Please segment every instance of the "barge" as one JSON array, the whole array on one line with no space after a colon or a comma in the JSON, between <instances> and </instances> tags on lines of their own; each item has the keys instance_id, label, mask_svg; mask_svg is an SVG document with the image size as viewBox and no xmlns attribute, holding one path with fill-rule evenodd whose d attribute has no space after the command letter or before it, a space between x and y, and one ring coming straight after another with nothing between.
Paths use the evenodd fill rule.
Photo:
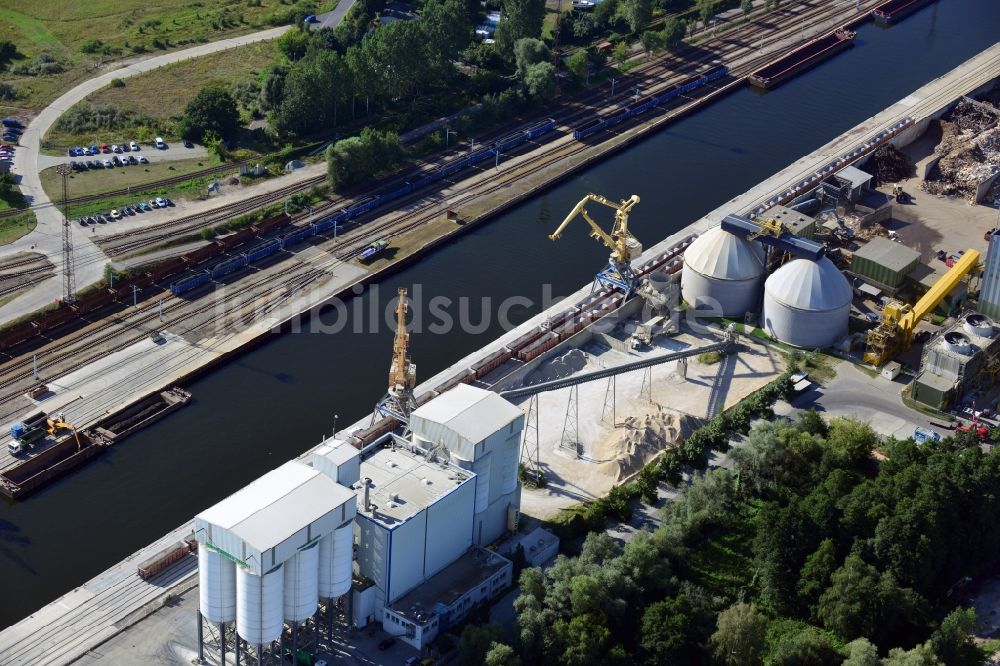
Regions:
<instances>
[{"instance_id":1,"label":"barge","mask_svg":"<svg viewBox=\"0 0 1000 666\"><path fill-rule=\"evenodd\" d=\"M853 45L856 32L841 28L809 42L752 73L748 78L751 85L766 90L771 89L790 78L816 65L833 55Z\"/></svg>"},{"instance_id":2,"label":"barge","mask_svg":"<svg viewBox=\"0 0 1000 666\"><path fill-rule=\"evenodd\" d=\"M138 430L148 426L190 402L191 394L183 389L173 388L156 393L105 418L92 429L81 432L74 430L64 436L56 437L53 430L45 430L43 423L53 423L45 414L35 415L25 420L25 424L15 424L25 435L21 440L29 457L17 465L0 474L0 493L11 499L19 499L34 490L85 463ZM69 428L59 415L56 422ZM45 435L35 438L27 435L40 432Z\"/></svg>"},{"instance_id":3,"label":"barge","mask_svg":"<svg viewBox=\"0 0 1000 666\"><path fill-rule=\"evenodd\" d=\"M920 8L929 4L934 0L889 0L874 9L872 15L877 23L890 24L894 23Z\"/></svg>"}]
</instances>

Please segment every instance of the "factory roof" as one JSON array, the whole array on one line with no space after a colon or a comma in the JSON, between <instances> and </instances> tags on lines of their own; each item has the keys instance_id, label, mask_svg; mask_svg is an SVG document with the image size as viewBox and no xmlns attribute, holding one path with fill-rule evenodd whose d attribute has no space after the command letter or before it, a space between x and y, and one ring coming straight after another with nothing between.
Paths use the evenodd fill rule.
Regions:
<instances>
[{"instance_id":1,"label":"factory roof","mask_svg":"<svg viewBox=\"0 0 1000 666\"><path fill-rule=\"evenodd\" d=\"M764 249L759 243L746 240L717 226L708 230L692 242L685 252L684 257L685 266L703 275L721 279L738 280L746 280L758 278L763 272L765 255Z\"/></svg>"},{"instance_id":2,"label":"factory roof","mask_svg":"<svg viewBox=\"0 0 1000 666\"><path fill-rule=\"evenodd\" d=\"M402 447L379 449L361 462L361 478L371 478L370 501L374 506L374 512L364 512L364 486L357 491L357 511L391 528L416 514L456 488L471 477L470 473L447 463L430 462L424 457Z\"/></svg>"},{"instance_id":3,"label":"factory roof","mask_svg":"<svg viewBox=\"0 0 1000 666\"><path fill-rule=\"evenodd\" d=\"M771 275L765 283L765 289L772 298L794 308L813 311L825 311L837 309L851 303L853 294L850 284L844 276L828 258L822 257L816 262L806 259L796 259L785 264Z\"/></svg>"},{"instance_id":4,"label":"factory roof","mask_svg":"<svg viewBox=\"0 0 1000 666\"><path fill-rule=\"evenodd\" d=\"M494 392L464 384L460 384L413 411L411 418L411 427L414 432L436 443L446 443L451 451L455 449L446 433L437 432L435 424L473 445L483 440L523 416L521 410Z\"/></svg>"},{"instance_id":5,"label":"factory roof","mask_svg":"<svg viewBox=\"0 0 1000 666\"><path fill-rule=\"evenodd\" d=\"M782 205L778 205L771 208L764 212L761 217L769 217L778 221L785 225L794 234L798 235L815 223L815 219L796 210Z\"/></svg>"},{"instance_id":6,"label":"factory roof","mask_svg":"<svg viewBox=\"0 0 1000 666\"><path fill-rule=\"evenodd\" d=\"M334 528L343 520L344 514L341 507L353 500L354 492L314 469L296 461L291 461L270 472L196 516L196 528L205 528L210 534L195 534L201 540L206 540L242 559L243 550L236 548L237 542L241 542L252 550L261 553L282 545L308 526L330 522ZM302 544L291 544L292 550ZM319 531L312 535L317 536L323 532Z\"/></svg>"},{"instance_id":7,"label":"factory roof","mask_svg":"<svg viewBox=\"0 0 1000 666\"><path fill-rule=\"evenodd\" d=\"M471 549L445 568L400 598L390 606L391 610L401 616L422 624L433 618L435 607L439 605L449 606L469 591L474 589L505 567L512 566L510 561L497 553L483 549Z\"/></svg>"},{"instance_id":8,"label":"factory roof","mask_svg":"<svg viewBox=\"0 0 1000 666\"><path fill-rule=\"evenodd\" d=\"M902 272L913 266L920 259L920 253L900 243L895 242L883 237L876 237L854 252L855 257L869 260L894 272Z\"/></svg>"},{"instance_id":9,"label":"factory roof","mask_svg":"<svg viewBox=\"0 0 1000 666\"><path fill-rule=\"evenodd\" d=\"M865 185L873 176L853 166L847 166L835 174L838 178L845 180L850 183L852 189L856 189Z\"/></svg>"}]
</instances>

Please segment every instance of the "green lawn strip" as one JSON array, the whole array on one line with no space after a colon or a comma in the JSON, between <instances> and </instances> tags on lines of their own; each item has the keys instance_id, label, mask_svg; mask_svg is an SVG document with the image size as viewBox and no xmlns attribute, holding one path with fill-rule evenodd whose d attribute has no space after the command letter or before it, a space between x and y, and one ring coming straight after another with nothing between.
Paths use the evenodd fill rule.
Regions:
<instances>
[{"instance_id":1,"label":"green lawn strip","mask_svg":"<svg viewBox=\"0 0 1000 666\"><path fill-rule=\"evenodd\" d=\"M27 211L23 213L9 217L0 218L0 245L6 245L18 239L34 230L37 225L37 220L33 211Z\"/></svg>"},{"instance_id":2,"label":"green lawn strip","mask_svg":"<svg viewBox=\"0 0 1000 666\"><path fill-rule=\"evenodd\" d=\"M69 178L69 194L70 198L102 193L130 187L140 191L148 191L147 185L156 181L199 171L219 164L218 158L211 157L159 162L154 161L149 164L90 170L71 174ZM62 179L56 171L56 167L51 167L42 171L40 176L44 190L53 201L60 201L62 197ZM220 177L227 172L222 171L206 178L210 180ZM97 159L102 160L110 156L102 156L82 159ZM179 189L181 185L173 185L172 189Z\"/></svg>"}]
</instances>

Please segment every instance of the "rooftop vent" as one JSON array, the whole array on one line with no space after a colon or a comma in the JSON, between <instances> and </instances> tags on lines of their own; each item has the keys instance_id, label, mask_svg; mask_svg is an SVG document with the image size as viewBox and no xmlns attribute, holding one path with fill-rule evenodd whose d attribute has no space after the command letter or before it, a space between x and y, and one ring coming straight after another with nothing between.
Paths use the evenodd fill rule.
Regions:
<instances>
[{"instance_id":1,"label":"rooftop vent","mask_svg":"<svg viewBox=\"0 0 1000 666\"><path fill-rule=\"evenodd\" d=\"M965 317L963 328L970 334L985 338L992 338L994 334L993 322L986 316L978 313L974 313Z\"/></svg>"},{"instance_id":2,"label":"rooftop vent","mask_svg":"<svg viewBox=\"0 0 1000 666\"><path fill-rule=\"evenodd\" d=\"M432 484L431 480L427 479L428 478L423 478L421 481L422 484L426 486L428 486Z\"/></svg>"},{"instance_id":3,"label":"rooftop vent","mask_svg":"<svg viewBox=\"0 0 1000 666\"><path fill-rule=\"evenodd\" d=\"M969 354L972 350L971 340L964 334L956 331L952 331L944 334L944 347L950 351L961 354Z\"/></svg>"}]
</instances>

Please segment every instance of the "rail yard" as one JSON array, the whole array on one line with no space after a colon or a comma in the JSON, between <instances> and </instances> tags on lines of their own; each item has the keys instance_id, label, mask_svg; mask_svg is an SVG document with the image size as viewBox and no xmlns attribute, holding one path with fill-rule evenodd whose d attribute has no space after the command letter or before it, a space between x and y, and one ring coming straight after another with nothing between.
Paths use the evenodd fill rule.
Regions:
<instances>
[{"instance_id":1,"label":"rail yard","mask_svg":"<svg viewBox=\"0 0 1000 666\"><path fill-rule=\"evenodd\" d=\"M974 244L915 277L918 300L887 277L880 258L865 270L865 243L898 241L888 200L904 205L903 183L872 182L868 172L891 149L909 150L939 118L965 129L951 114L963 97L989 107L1000 76L1000 44L924 87L677 233L644 247L628 228L628 213L642 195L618 202L587 195L616 210L615 226L607 233L579 206L550 237L555 240L581 209L595 238L614 252L593 283L418 386L410 356L404 291L400 296L388 391L376 410L145 548L86 585L0 634L0 661L7 663L88 663L101 643L117 659L135 658L135 635L169 642L175 659L208 663L279 660L286 654L367 659L352 630L380 626L390 660L423 655L438 626L413 609L439 600L440 575L479 576L458 597L480 604L510 580L509 562L484 548L517 531L521 514L544 520L576 502L600 498L718 414L785 374L795 349L825 348L834 356L885 373L900 364L918 377L912 398L934 410L957 409L959 428L979 433L992 412L963 409L972 384L947 384L948 355L961 354L962 335L990 350L989 318L968 311L960 292L982 268ZM329 198L304 214L263 216L260 211L323 181L325 176L291 173L284 184L219 207L191 214L182 207L167 221L93 238L102 255L131 269L110 285L0 329L0 414L39 437L13 431L0 440L0 490L17 500L191 401L184 383L321 310L331 301L394 270L551 185L747 84L768 90L852 44L857 25L872 18L891 25L928 3L889 1L844 6L815 1L784 6L730 38L707 39L697 60L650 59L632 69L612 100L597 90L504 127L478 141L476 150L454 149L413 164L363 192ZM300 526L316 540L290 549L294 537L256 537L221 518L254 493L324 488L323 514ZM379 570L383 555L364 554L359 539L392 550L392 525L425 511L424 558L444 558L403 596L389 591L392 569ZM456 483L448 511L473 526L471 542L446 558L448 536L432 547L432 517L446 505L434 491L414 490L398 465L428 468L413 486ZM18 254L0 264L0 296L15 298L56 271L43 254ZM945 303L951 309L928 331L927 349L941 347L940 357L907 356L921 321ZM266 596L284 579L286 613L268 621ZM242 215L246 224L208 240L194 240L198 232ZM520 488L519 473L549 475L545 488ZM289 586L306 589L304 610L288 611ZM272 569L246 558L247 548L270 554ZM475 435L461 419L480 409L483 425ZM284 499L255 510L286 511L295 500ZM702 301L723 305L698 324ZM1000 264L994 239L985 270ZM353 535L355 553L345 556L344 533ZM195 632L191 597L201 592ZM802 285L822 284L821 293L804 294ZM735 270L756 264L759 272L737 276ZM730 311L729 300L740 294L748 300ZM941 225L927 206L924 224ZM254 584L260 607L245 601ZM986 121L967 141L994 128ZM392 622L417 626L396 632ZM995 369L993 355L979 361Z\"/></svg>"}]
</instances>

